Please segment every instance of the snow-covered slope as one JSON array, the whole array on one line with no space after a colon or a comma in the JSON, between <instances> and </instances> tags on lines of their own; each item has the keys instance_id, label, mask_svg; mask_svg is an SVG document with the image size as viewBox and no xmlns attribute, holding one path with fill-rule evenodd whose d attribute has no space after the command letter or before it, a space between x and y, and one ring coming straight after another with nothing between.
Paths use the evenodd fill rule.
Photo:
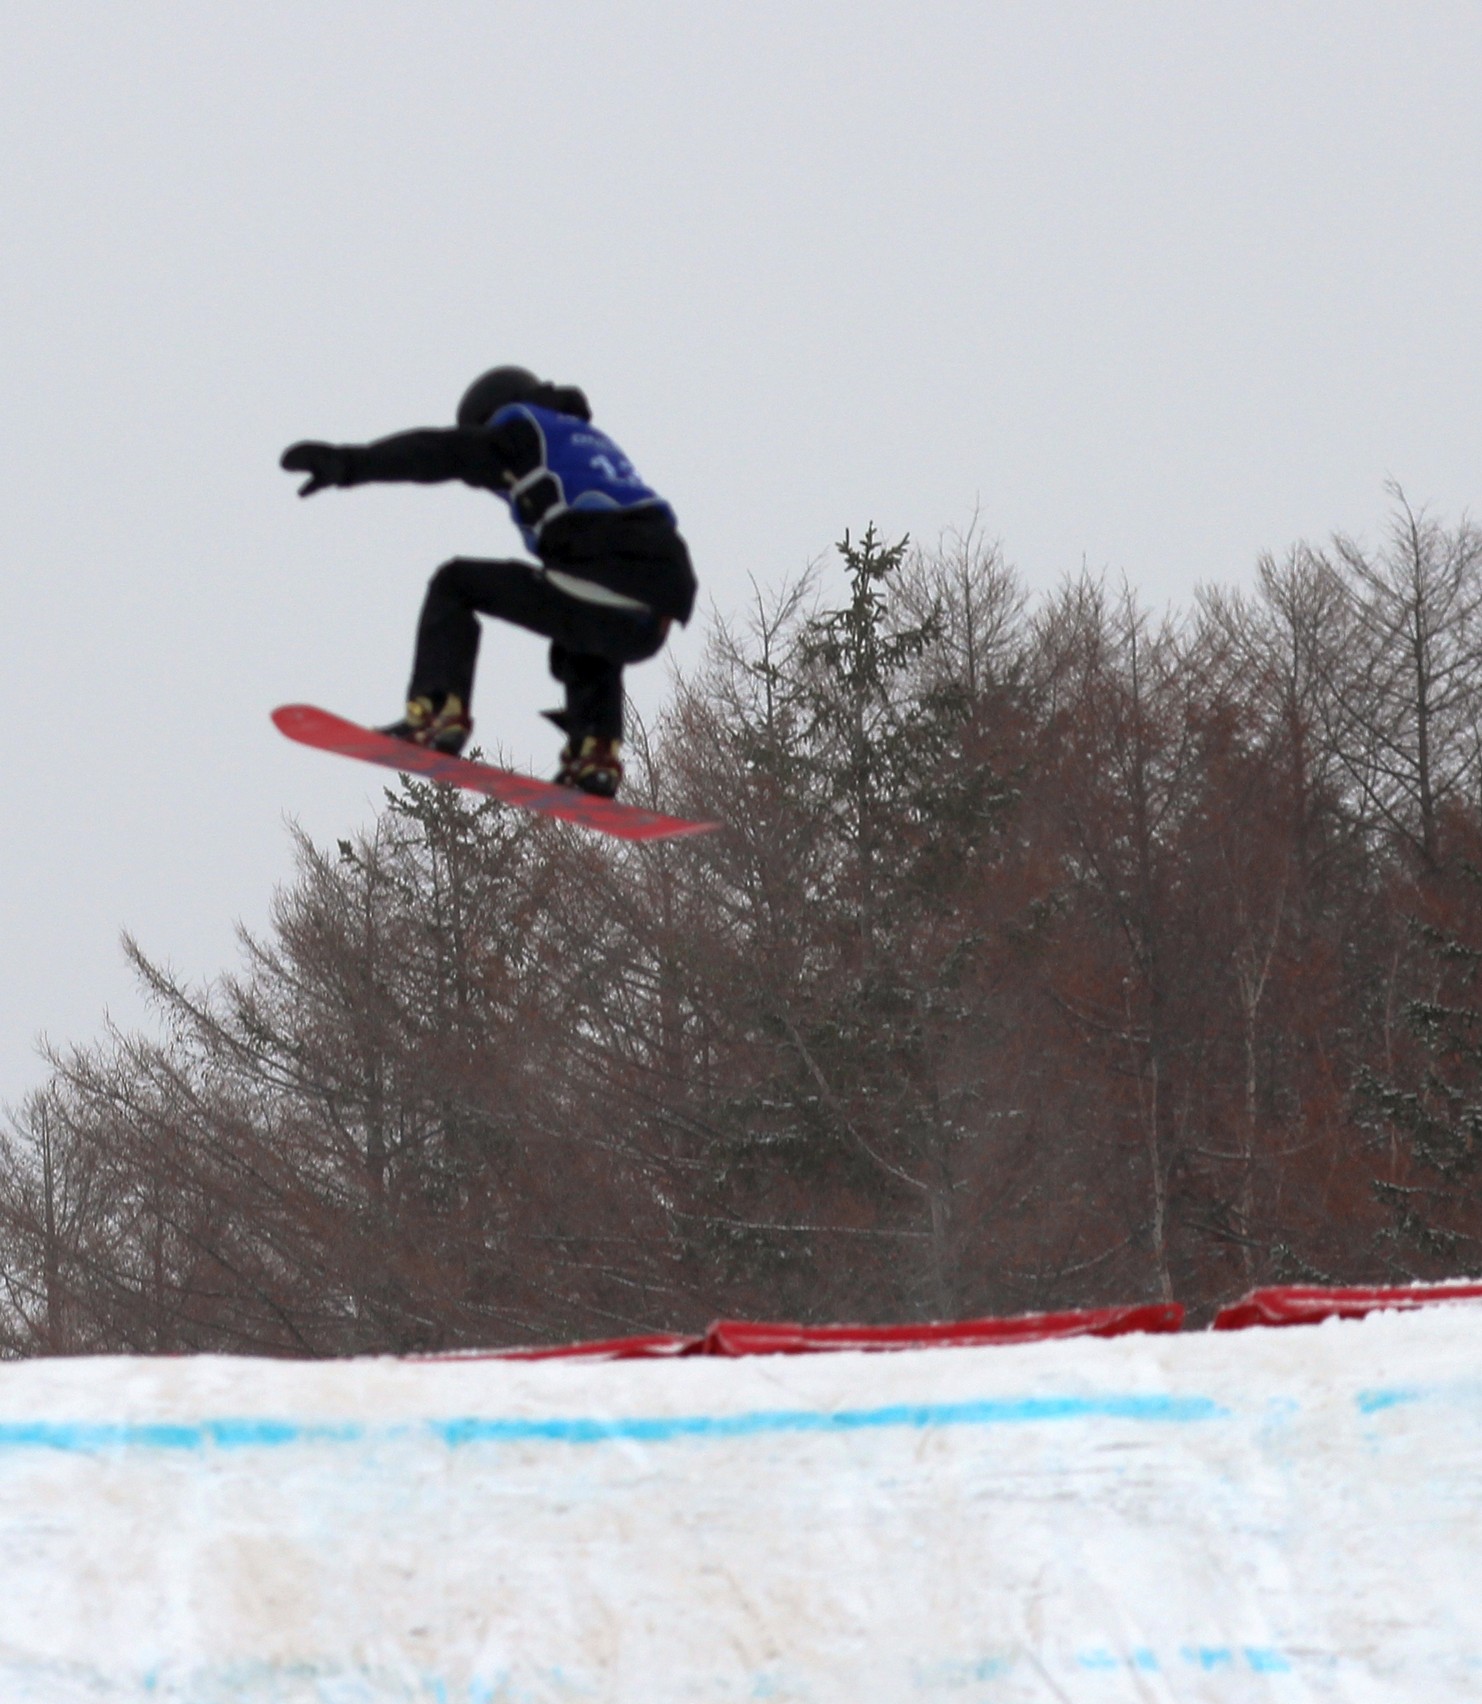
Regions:
<instances>
[{"instance_id":1,"label":"snow-covered slope","mask_svg":"<svg viewBox=\"0 0 1482 1704\"><path fill-rule=\"evenodd\" d=\"M50 1361L0 1367L0 1700L489 1704L555 1700L990 1701L1273 1700L1461 1701L1482 1698L1482 1306L1458 1304L1308 1327L871 1354L593 1364L491 1360L293 1364L219 1359Z\"/></svg>"}]
</instances>

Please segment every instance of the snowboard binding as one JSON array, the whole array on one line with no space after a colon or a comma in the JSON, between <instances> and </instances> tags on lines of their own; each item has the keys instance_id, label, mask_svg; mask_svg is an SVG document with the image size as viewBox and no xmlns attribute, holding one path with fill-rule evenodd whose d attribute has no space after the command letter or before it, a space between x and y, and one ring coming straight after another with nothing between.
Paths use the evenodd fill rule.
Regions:
<instances>
[{"instance_id":1,"label":"snowboard binding","mask_svg":"<svg viewBox=\"0 0 1482 1704\"><path fill-rule=\"evenodd\" d=\"M460 753L472 731L472 722L461 699L453 694L447 694L438 706L430 696L420 695L408 700L404 717L399 721L374 730L396 739L451 755Z\"/></svg>"},{"instance_id":2,"label":"snowboard binding","mask_svg":"<svg viewBox=\"0 0 1482 1704\"><path fill-rule=\"evenodd\" d=\"M624 772L619 756L620 746L618 741L588 734L579 741L570 740L561 753L560 767L555 778L557 784L609 799L616 796Z\"/></svg>"}]
</instances>

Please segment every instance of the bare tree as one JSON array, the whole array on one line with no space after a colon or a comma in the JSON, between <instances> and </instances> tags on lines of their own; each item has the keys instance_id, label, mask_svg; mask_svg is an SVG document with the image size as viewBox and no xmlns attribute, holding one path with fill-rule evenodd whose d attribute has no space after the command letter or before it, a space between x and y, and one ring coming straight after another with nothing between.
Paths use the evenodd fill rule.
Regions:
<instances>
[{"instance_id":1,"label":"bare tree","mask_svg":"<svg viewBox=\"0 0 1482 1704\"><path fill-rule=\"evenodd\" d=\"M1339 536L1323 561L1342 582L1350 605L1349 647L1325 650L1327 737L1369 819L1415 849L1427 868L1435 869L1441 860L1440 821L1447 802L1460 796L1474 803L1479 798L1479 712L1482 708L1482 534L1466 519L1450 530L1409 503L1399 486L1390 487L1396 504L1385 549L1373 556L1350 538Z\"/></svg>"}]
</instances>

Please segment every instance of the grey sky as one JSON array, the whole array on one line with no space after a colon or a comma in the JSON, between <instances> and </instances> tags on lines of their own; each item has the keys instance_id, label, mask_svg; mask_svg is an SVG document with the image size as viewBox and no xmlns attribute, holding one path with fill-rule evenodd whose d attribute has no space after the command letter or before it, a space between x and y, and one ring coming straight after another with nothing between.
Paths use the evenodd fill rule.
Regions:
<instances>
[{"instance_id":1,"label":"grey sky","mask_svg":"<svg viewBox=\"0 0 1482 1704\"><path fill-rule=\"evenodd\" d=\"M230 967L236 919L258 928L290 864L285 815L325 840L367 819L381 791L376 775L287 745L266 720L274 703L305 698L372 720L397 710L424 578L452 552L510 554L517 540L495 501L461 489L367 489L297 501L275 458L296 437L361 438L442 420L481 367L511 359L587 387L599 418L678 508L710 604L728 612L867 522L929 540L981 508L984 525L1037 588L1086 562L1127 576L1151 602L1183 599L1197 582L1248 580L1257 553L1338 528L1377 533L1389 475L1452 518L1477 498L1482 385L1482 7L1472 4L1019 4L933 0L638 0L592 3L14 0L5 8L0 126L0 358L6 408L3 460L5 807L0 823L0 1100L14 1101L43 1078L33 1039L83 1040L140 1012L116 943L121 928L191 977ZM550 765L552 741L534 711L553 700L536 640L486 629L479 736L522 764ZM657 709L668 677L656 664L631 677L640 704ZM672 649L681 665L698 657L700 620Z\"/></svg>"}]
</instances>

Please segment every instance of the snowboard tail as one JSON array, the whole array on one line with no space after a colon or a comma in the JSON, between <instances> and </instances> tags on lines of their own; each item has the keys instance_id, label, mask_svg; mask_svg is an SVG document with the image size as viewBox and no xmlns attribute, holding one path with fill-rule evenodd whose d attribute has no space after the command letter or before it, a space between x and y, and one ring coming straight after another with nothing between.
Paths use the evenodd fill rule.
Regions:
<instances>
[{"instance_id":1,"label":"snowboard tail","mask_svg":"<svg viewBox=\"0 0 1482 1704\"><path fill-rule=\"evenodd\" d=\"M302 744L489 796L503 803L583 826L623 840L645 841L711 832L722 825L668 816L622 801L605 798L406 742L362 726L313 706L288 704L272 711L272 720L284 735Z\"/></svg>"}]
</instances>

